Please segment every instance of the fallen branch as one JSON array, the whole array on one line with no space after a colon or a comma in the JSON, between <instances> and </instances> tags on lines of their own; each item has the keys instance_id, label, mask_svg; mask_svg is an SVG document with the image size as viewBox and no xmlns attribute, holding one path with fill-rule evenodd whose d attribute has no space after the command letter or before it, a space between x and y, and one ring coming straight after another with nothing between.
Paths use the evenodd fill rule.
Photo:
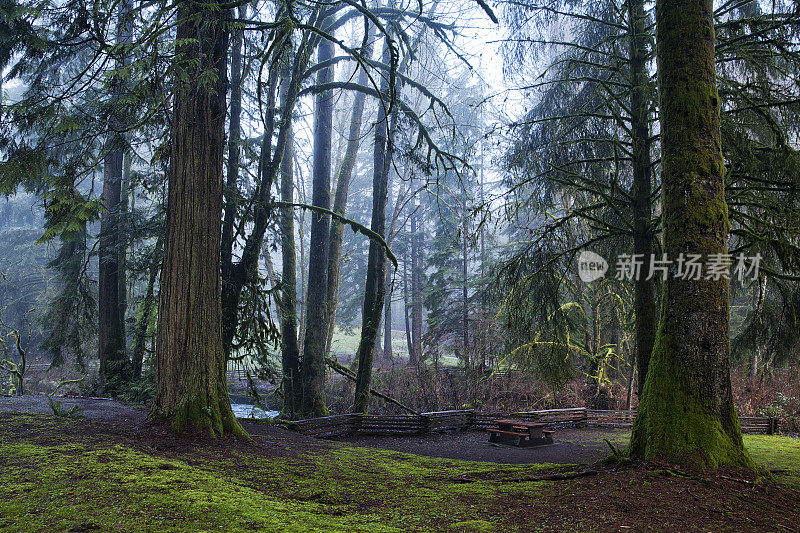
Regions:
<instances>
[{"instance_id":1,"label":"fallen branch","mask_svg":"<svg viewBox=\"0 0 800 533\"><path fill-rule=\"evenodd\" d=\"M334 360L326 358L325 361L328 366L338 373L346 377L356 383L356 376L346 367ZM370 388L369 392L373 395L382 399L387 402L398 406L406 411L421 417L421 413L404 405L400 402L380 392Z\"/></svg>"}]
</instances>

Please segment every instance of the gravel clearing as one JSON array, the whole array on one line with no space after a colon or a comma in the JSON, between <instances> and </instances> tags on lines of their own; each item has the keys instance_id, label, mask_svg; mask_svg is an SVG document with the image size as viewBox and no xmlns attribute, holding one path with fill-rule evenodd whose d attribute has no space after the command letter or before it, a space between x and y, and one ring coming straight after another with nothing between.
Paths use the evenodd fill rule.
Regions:
<instances>
[{"instance_id":1,"label":"gravel clearing","mask_svg":"<svg viewBox=\"0 0 800 533\"><path fill-rule=\"evenodd\" d=\"M609 456L612 452L604 439L608 440L619 449L625 448L630 429L590 428L556 428L553 438L554 444L522 448L500 444L488 443L488 432L476 430L413 436L349 436L330 439L358 446L387 449L427 456L453 459L512 464L541 463L577 463L588 464Z\"/></svg>"}]
</instances>

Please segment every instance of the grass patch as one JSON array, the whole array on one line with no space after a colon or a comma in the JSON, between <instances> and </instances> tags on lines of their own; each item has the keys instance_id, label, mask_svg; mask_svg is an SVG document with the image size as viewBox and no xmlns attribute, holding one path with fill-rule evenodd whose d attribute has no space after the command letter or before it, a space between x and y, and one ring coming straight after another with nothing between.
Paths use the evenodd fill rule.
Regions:
<instances>
[{"instance_id":1,"label":"grass patch","mask_svg":"<svg viewBox=\"0 0 800 533\"><path fill-rule=\"evenodd\" d=\"M776 480L787 484L800 491L800 439L773 435L747 435L743 436L744 443L756 464L766 469L782 471L774 475Z\"/></svg>"}]
</instances>

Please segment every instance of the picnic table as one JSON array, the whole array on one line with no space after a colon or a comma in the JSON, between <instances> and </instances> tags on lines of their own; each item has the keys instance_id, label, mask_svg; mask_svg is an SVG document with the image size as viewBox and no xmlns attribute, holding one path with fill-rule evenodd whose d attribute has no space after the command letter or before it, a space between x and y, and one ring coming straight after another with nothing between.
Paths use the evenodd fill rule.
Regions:
<instances>
[{"instance_id":1,"label":"picnic table","mask_svg":"<svg viewBox=\"0 0 800 533\"><path fill-rule=\"evenodd\" d=\"M552 430L545 430L545 424L537 422L527 422L519 420L501 419L492 421L498 426L498 429L490 428L486 430L489 432L489 442L508 444L521 447L548 444L552 444Z\"/></svg>"}]
</instances>

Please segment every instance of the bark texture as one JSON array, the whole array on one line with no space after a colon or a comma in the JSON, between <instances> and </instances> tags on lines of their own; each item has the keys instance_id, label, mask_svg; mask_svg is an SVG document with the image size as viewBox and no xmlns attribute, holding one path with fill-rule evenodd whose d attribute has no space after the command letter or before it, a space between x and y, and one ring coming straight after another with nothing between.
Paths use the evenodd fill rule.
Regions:
<instances>
[{"instance_id":1,"label":"bark texture","mask_svg":"<svg viewBox=\"0 0 800 533\"><path fill-rule=\"evenodd\" d=\"M215 437L230 433L242 437L247 436L233 414L227 390L226 361L221 339L221 310L220 255L223 153L225 146L228 35L226 18L228 11L211 5L182 2L178 8L176 73L168 200L164 256L162 268L156 353L156 380L151 418L169 423L175 431L200 431Z\"/></svg>"},{"instance_id":2,"label":"bark texture","mask_svg":"<svg viewBox=\"0 0 800 533\"><path fill-rule=\"evenodd\" d=\"M715 468L723 465L750 466L751 462L743 446L738 419L734 409L729 371L729 284L727 279L682 280L677 277L676 264L666 282L659 327L628 452L632 457L663 460L692 467ZM711 0L658 0L656 8L658 69L661 113L664 246L669 257L676 260L680 254L700 254L705 265L712 254L725 253L729 226L724 193L724 170L720 142L720 114L714 67L714 32Z\"/></svg>"},{"instance_id":3,"label":"bark texture","mask_svg":"<svg viewBox=\"0 0 800 533\"><path fill-rule=\"evenodd\" d=\"M386 266L386 250L373 238L370 242L362 317L361 336L357 352L358 368L354 398L353 412L367 413L369 405L372 370L376 340L378 336L385 294ZM375 132L373 156L373 194L371 222L371 230L382 237L385 236L385 210L388 198L388 185L389 165L392 155L392 144L389 134L389 118L385 112L390 102L380 102L378 110L378 121L375 126ZM383 61L388 65L390 58L390 42L384 44ZM386 94L389 89L388 76L384 75L381 86L381 93Z\"/></svg>"},{"instance_id":4,"label":"bark texture","mask_svg":"<svg viewBox=\"0 0 800 533\"><path fill-rule=\"evenodd\" d=\"M281 323L281 352L283 379L284 415L293 418L297 410L298 383L300 372L300 358L298 342L296 261L294 213L291 207L281 208L280 221L282 260ZM292 125L288 124L288 137L280 167L280 192L282 201L291 203L294 199L294 161L293 147L294 143ZM290 71L287 66L284 70L281 92L281 100L286 106Z\"/></svg>"},{"instance_id":5,"label":"bark texture","mask_svg":"<svg viewBox=\"0 0 800 533\"><path fill-rule=\"evenodd\" d=\"M327 412L324 398L325 352L327 338L325 301L327 293L327 275L330 222L329 216L312 213L309 258L306 324L301 372L302 394L300 413L307 417L325 416ZM335 94L330 89L317 95L316 102L314 135L312 204L326 209L330 208L332 122ZM335 51L330 41L322 40L318 47L318 63L331 60ZM333 67L321 69L316 80L319 85L333 82Z\"/></svg>"}]
</instances>

